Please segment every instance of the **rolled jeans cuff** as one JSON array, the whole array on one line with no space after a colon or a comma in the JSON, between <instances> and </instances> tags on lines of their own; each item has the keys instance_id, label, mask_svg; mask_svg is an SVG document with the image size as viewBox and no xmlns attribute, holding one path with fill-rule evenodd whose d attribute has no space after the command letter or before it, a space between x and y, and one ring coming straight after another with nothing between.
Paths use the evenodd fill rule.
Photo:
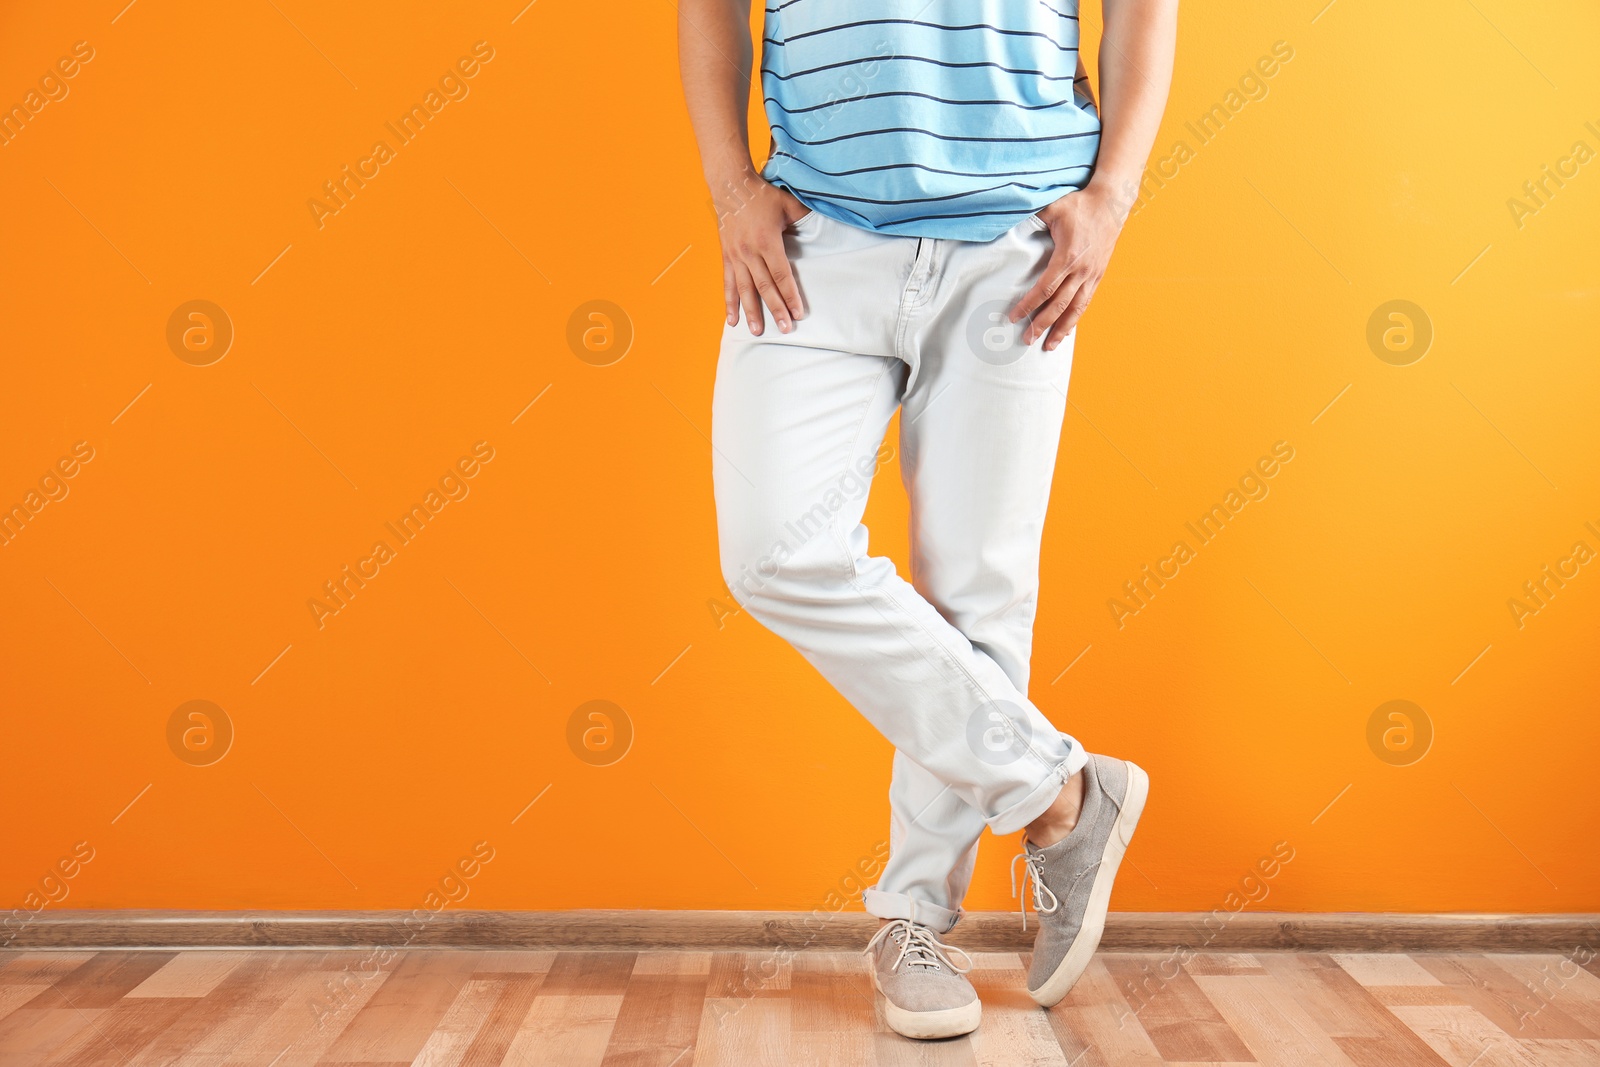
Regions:
<instances>
[{"instance_id":1,"label":"rolled jeans cuff","mask_svg":"<svg viewBox=\"0 0 1600 1067\"><path fill-rule=\"evenodd\" d=\"M908 919L926 926L940 934L948 933L955 925L961 913L959 908L953 910L913 898L906 894L885 892L875 888L864 891L863 902L866 912L882 919Z\"/></svg>"},{"instance_id":2,"label":"rolled jeans cuff","mask_svg":"<svg viewBox=\"0 0 1600 1067\"><path fill-rule=\"evenodd\" d=\"M1070 749L1064 760L1048 772L1042 781L1020 801L987 820L990 832L998 836L1007 835L1021 830L1049 809L1066 781L1087 764L1088 754L1080 744L1070 741Z\"/></svg>"}]
</instances>

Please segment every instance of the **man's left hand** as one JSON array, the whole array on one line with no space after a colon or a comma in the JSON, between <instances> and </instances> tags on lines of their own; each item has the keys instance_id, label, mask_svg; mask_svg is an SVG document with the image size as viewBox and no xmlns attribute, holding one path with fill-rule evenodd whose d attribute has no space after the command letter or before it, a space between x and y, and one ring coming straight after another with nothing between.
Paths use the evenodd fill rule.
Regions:
<instances>
[{"instance_id":1,"label":"man's left hand","mask_svg":"<svg viewBox=\"0 0 1600 1067\"><path fill-rule=\"evenodd\" d=\"M1053 350L1073 330L1105 272L1127 213L1109 188L1092 185L1068 194L1038 212L1039 218L1047 223L1055 249L1040 279L1009 311L1013 323L1032 315L1021 341L1026 345L1045 335L1044 350Z\"/></svg>"}]
</instances>

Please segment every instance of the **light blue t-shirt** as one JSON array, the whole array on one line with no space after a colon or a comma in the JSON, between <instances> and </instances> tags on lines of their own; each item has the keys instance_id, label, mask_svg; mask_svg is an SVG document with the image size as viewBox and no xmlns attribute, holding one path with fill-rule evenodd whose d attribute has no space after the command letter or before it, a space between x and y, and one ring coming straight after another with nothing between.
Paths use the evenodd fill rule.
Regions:
<instances>
[{"instance_id":1,"label":"light blue t-shirt","mask_svg":"<svg viewBox=\"0 0 1600 1067\"><path fill-rule=\"evenodd\" d=\"M1088 182L1098 149L1100 121L1078 58L1078 0L767 0L761 78L773 149L762 175L828 217L876 232L981 241L997 238L1024 217Z\"/></svg>"}]
</instances>

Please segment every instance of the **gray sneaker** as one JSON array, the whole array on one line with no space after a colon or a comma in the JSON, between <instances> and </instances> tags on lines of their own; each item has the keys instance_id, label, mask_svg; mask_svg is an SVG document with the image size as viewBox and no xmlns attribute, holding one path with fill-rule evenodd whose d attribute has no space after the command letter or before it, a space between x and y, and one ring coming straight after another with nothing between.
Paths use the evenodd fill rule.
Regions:
<instances>
[{"instance_id":1,"label":"gray sneaker","mask_svg":"<svg viewBox=\"0 0 1600 1067\"><path fill-rule=\"evenodd\" d=\"M979 1026L982 1006L966 974L973 962L962 949L942 943L927 926L905 919L894 919L881 927L864 951L873 957L874 982L884 997L886 1021L892 1030L908 1038L925 1039L947 1038L967 1034ZM966 966L957 966L949 957L952 952L966 960Z\"/></svg>"},{"instance_id":2,"label":"gray sneaker","mask_svg":"<svg viewBox=\"0 0 1600 1067\"><path fill-rule=\"evenodd\" d=\"M1149 790L1148 774L1131 762L1091 754L1085 768L1085 798L1077 824L1063 840L1042 849L1025 842L1025 850L1013 860L1013 894L1017 894L1016 862L1023 861L1022 883L1033 878L1033 900L1040 924L1033 951L1027 989L1035 1001L1048 1008L1062 1000L1087 967L1102 937L1114 878L1144 808ZM1026 929L1026 901L1022 920Z\"/></svg>"}]
</instances>

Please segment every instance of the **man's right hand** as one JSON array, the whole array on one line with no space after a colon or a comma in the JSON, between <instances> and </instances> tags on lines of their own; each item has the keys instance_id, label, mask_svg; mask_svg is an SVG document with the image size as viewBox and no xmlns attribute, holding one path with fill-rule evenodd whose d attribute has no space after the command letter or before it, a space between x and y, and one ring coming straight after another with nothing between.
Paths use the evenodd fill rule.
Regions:
<instances>
[{"instance_id":1,"label":"man's right hand","mask_svg":"<svg viewBox=\"0 0 1600 1067\"><path fill-rule=\"evenodd\" d=\"M718 204L720 237L724 269L724 292L728 325L737 325L741 306L751 335L760 336L764 329L763 303L782 333L792 330L793 321L804 317L804 310L796 280L784 247L783 234L787 227L807 214L808 209L792 194L753 175L742 182L737 195L730 194L727 204Z\"/></svg>"}]
</instances>

